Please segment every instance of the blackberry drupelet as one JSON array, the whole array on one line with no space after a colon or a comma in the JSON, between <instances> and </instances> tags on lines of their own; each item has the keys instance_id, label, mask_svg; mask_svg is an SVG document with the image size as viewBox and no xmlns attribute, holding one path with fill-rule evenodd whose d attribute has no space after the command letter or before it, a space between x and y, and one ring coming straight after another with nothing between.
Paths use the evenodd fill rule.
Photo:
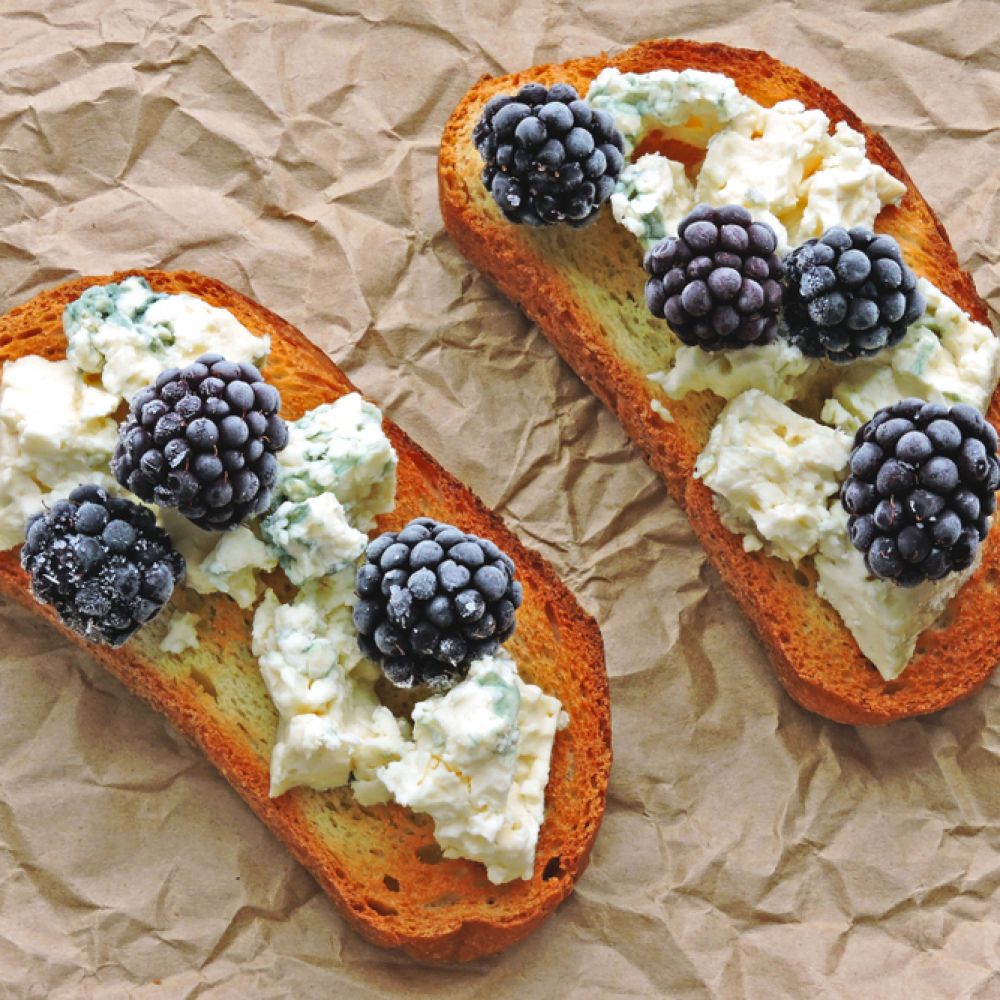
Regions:
<instances>
[{"instance_id":1,"label":"blackberry drupelet","mask_svg":"<svg viewBox=\"0 0 1000 1000\"><path fill-rule=\"evenodd\" d=\"M276 455L287 443L287 426L279 415L280 395L252 364L231 362L216 354L205 354L188 367L163 371L154 385L137 393L131 402L129 416L121 428L111 468L119 483L143 500L174 508L198 526L210 530L226 530L267 509L278 470Z\"/></svg>"},{"instance_id":2,"label":"blackberry drupelet","mask_svg":"<svg viewBox=\"0 0 1000 1000\"><path fill-rule=\"evenodd\" d=\"M905 263L895 238L860 227L849 229L831 227L818 239L811 239L793 250L786 259L785 317L792 337L804 354L814 357L827 356L838 364L873 355L900 342L910 325L923 314L926 302L917 288L916 276Z\"/></svg>"},{"instance_id":3,"label":"blackberry drupelet","mask_svg":"<svg viewBox=\"0 0 1000 1000\"><path fill-rule=\"evenodd\" d=\"M1000 484L1000 462L997 457L997 433L975 408L962 403L951 407L918 399L906 399L879 411L857 432L850 460L850 473L841 490L841 503L849 515L848 525L851 543L864 554L867 567L874 575L908 587L972 566L980 541L985 539L996 504L995 492Z\"/></svg>"},{"instance_id":4,"label":"blackberry drupelet","mask_svg":"<svg viewBox=\"0 0 1000 1000\"><path fill-rule=\"evenodd\" d=\"M484 162L482 182L510 222L539 226L565 222L576 228L594 220L600 207L610 196L624 164L624 139L609 112L591 108L570 84L558 83L550 88L531 82L514 95L497 95L486 104L473 132L473 141Z\"/></svg>"},{"instance_id":5,"label":"blackberry drupelet","mask_svg":"<svg viewBox=\"0 0 1000 1000\"><path fill-rule=\"evenodd\" d=\"M516 610L523 600L514 562L491 541L468 534L451 525L422 516L409 522L401 531L383 533L368 545L365 562L357 570L355 588L359 598L353 613L361 652L380 664L387 679L400 689L425 685L436 691L447 690L464 677L472 660L494 653L514 632Z\"/></svg>"},{"instance_id":6,"label":"blackberry drupelet","mask_svg":"<svg viewBox=\"0 0 1000 1000\"><path fill-rule=\"evenodd\" d=\"M66 500L57 501L47 512L33 516L26 525L26 539L21 551L21 565L30 575L33 594L38 602L54 606L63 624L92 642L118 647L160 612L185 574L184 558L174 550L166 533L157 526L152 511L125 499L110 497L103 488L86 484L75 489Z\"/></svg>"},{"instance_id":7,"label":"blackberry drupelet","mask_svg":"<svg viewBox=\"0 0 1000 1000\"><path fill-rule=\"evenodd\" d=\"M777 238L769 224L754 221L746 209L736 204L715 208L700 203L680 222L677 236L663 239L648 251L642 264L650 276L645 287L647 305L655 317L664 318L683 343L712 351L767 344L776 340L782 297L783 265L776 254Z\"/></svg>"}]
</instances>

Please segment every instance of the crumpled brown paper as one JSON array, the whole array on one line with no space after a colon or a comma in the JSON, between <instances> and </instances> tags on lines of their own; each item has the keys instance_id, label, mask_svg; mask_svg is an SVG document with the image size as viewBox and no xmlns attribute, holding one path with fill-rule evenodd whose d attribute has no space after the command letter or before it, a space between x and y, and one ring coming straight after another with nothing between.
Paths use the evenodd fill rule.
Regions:
<instances>
[{"instance_id":1,"label":"crumpled brown paper","mask_svg":"<svg viewBox=\"0 0 1000 1000\"><path fill-rule=\"evenodd\" d=\"M959 254L994 307L1000 304L1000 82L995 55L1000 27L993 4L841 3L676 2L669 5L600 0L571 4L371 0L360 14L321 0L281 3L10 4L0 20L0 271L5 309L65 277L132 266L196 269L223 279L282 314L322 345L386 411L550 558L604 628L614 707L615 761L608 812L590 866L571 901L515 951L462 968L425 968L369 945L348 929L314 883L200 756L100 669L28 614L0 604L0 995L5 997L568 996L572 997L1000 997L1000 683L937 717L867 732L833 725L801 711L779 689L767 660L672 503L620 430L524 318L460 257L443 232L436 201L435 162L439 132L455 102L478 77L670 34L762 48L816 76L888 137L950 230Z\"/></svg>"}]
</instances>

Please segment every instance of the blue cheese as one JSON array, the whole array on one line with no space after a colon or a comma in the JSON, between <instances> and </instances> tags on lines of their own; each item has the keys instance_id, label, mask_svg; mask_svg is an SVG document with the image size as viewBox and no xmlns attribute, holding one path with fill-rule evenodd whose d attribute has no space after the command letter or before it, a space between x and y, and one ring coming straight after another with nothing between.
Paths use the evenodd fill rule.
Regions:
<instances>
[{"instance_id":1,"label":"blue cheese","mask_svg":"<svg viewBox=\"0 0 1000 1000\"><path fill-rule=\"evenodd\" d=\"M820 362L805 357L799 349L783 338L772 344L761 346L751 346L736 350L710 352L694 346L679 346L670 370L653 372L648 376L670 399L681 399L690 392L709 390L728 401L751 388L758 388L781 402L793 399L820 369Z\"/></svg>"},{"instance_id":2,"label":"blue cheese","mask_svg":"<svg viewBox=\"0 0 1000 1000\"><path fill-rule=\"evenodd\" d=\"M379 767L403 755L409 727L378 702L374 687L378 668L360 654L352 620L353 572L348 571L306 584L291 604L281 604L273 592L268 590L254 617L253 650L259 661L262 678L279 712L279 724L271 761L271 796L278 796L299 784L323 790L351 783L356 796L365 804L388 800L388 794L377 773Z\"/></svg>"},{"instance_id":3,"label":"blue cheese","mask_svg":"<svg viewBox=\"0 0 1000 1000\"><path fill-rule=\"evenodd\" d=\"M261 531L265 540L278 554L280 564L292 582L299 585L318 577L336 574L347 566L355 564L365 550L368 539L366 534L352 527L348 522L344 508L333 493L324 493L300 502L284 501L274 512L261 522Z\"/></svg>"},{"instance_id":4,"label":"blue cheese","mask_svg":"<svg viewBox=\"0 0 1000 1000\"><path fill-rule=\"evenodd\" d=\"M261 364L271 350L269 336L254 336L229 312L188 294L169 295L153 292L143 277L132 276L119 283L92 287L66 306L63 317L68 359L83 373L99 374L106 390L125 399L154 381L163 369L189 364L208 351L220 353L231 361Z\"/></svg>"},{"instance_id":5,"label":"blue cheese","mask_svg":"<svg viewBox=\"0 0 1000 1000\"><path fill-rule=\"evenodd\" d=\"M186 567L185 584L197 593L205 595L220 592L228 595L242 608L253 607L259 595L258 573L276 568L279 556L273 551L244 524L224 533L206 531L196 526L175 511L161 508L158 513L161 524L171 537L175 547L185 557Z\"/></svg>"},{"instance_id":6,"label":"blue cheese","mask_svg":"<svg viewBox=\"0 0 1000 1000\"><path fill-rule=\"evenodd\" d=\"M0 551L21 543L27 518L42 509L42 505L64 497L83 481L114 489L115 484L108 467L117 441L117 421L113 418L120 400L101 389L85 384L69 361L50 361L31 354L4 365L0 385Z\"/></svg>"},{"instance_id":7,"label":"blue cheese","mask_svg":"<svg viewBox=\"0 0 1000 1000\"><path fill-rule=\"evenodd\" d=\"M823 112L789 99L766 109L741 93L731 79L720 74L689 70L660 70L645 74L624 73L608 67L593 81L586 100L612 114L631 151L654 129L667 139L705 152L692 184L681 164L658 153L648 153L623 170L610 202L616 219L638 237L645 248L676 231L677 222L700 201L715 205L738 203L775 228L781 250L821 233L831 225L871 225L883 205L898 203L906 187L867 157L864 136L841 121L834 126Z\"/></svg>"},{"instance_id":8,"label":"blue cheese","mask_svg":"<svg viewBox=\"0 0 1000 1000\"><path fill-rule=\"evenodd\" d=\"M289 439L286 448L279 455L279 472L272 503L276 507L285 501L302 502L326 492L333 493L343 506L350 524L365 532L373 527L377 516L392 510L395 502L397 456L383 430L381 412L357 393L351 393L332 403L319 406L289 424Z\"/></svg>"},{"instance_id":9,"label":"blue cheese","mask_svg":"<svg viewBox=\"0 0 1000 1000\"><path fill-rule=\"evenodd\" d=\"M188 650L195 649L199 646L197 631L198 615L186 611L185 613L175 613L170 619L167 630L159 644L159 649L170 654L179 655Z\"/></svg>"},{"instance_id":10,"label":"blue cheese","mask_svg":"<svg viewBox=\"0 0 1000 1000\"><path fill-rule=\"evenodd\" d=\"M976 566L962 572L950 574L939 581L926 581L913 588L900 587L877 578L868 572L861 553L849 543L847 531L847 515L838 502L830 507L829 520L831 529L824 534L814 561L818 576L817 593L834 607L855 638L863 654L870 659L885 680L894 680L902 673L914 652L919 635L939 618L955 595L974 573Z\"/></svg>"},{"instance_id":11,"label":"blue cheese","mask_svg":"<svg viewBox=\"0 0 1000 1000\"><path fill-rule=\"evenodd\" d=\"M694 190L682 164L655 153L644 155L623 167L610 202L615 219L639 239L643 246L647 247L676 232L679 223L694 204Z\"/></svg>"},{"instance_id":12,"label":"blue cheese","mask_svg":"<svg viewBox=\"0 0 1000 1000\"><path fill-rule=\"evenodd\" d=\"M731 401L720 415L696 464L695 474L712 489L730 528L738 528L754 549L762 539L773 554L796 563L816 551L822 537L831 530L829 511L830 498L836 496L847 466L852 443L851 437L800 415L760 390L751 389Z\"/></svg>"},{"instance_id":13,"label":"blue cheese","mask_svg":"<svg viewBox=\"0 0 1000 1000\"><path fill-rule=\"evenodd\" d=\"M430 815L435 821L435 835L446 857L473 859L486 865L488 879L496 883L532 878L539 829L544 817L544 794L548 779L552 747L557 730L565 721L559 701L520 679L514 661L502 652L473 662L466 678L449 692L418 703L413 710L413 740L400 759L381 768L378 775L397 802Z\"/></svg>"},{"instance_id":14,"label":"blue cheese","mask_svg":"<svg viewBox=\"0 0 1000 1000\"><path fill-rule=\"evenodd\" d=\"M253 646L264 682L280 716L271 761L271 796L278 796L296 785L325 790L349 784L358 800L365 805L394 800L434 818L435 835L446 857L463 857L483 863L494 883L532 876L555 733L568 722L559 701L520 679L514 661L504 652L471 663L468 675L449 692L420 701L413 709L413 729L380 704L374 689L379 669L359 652L353 621L353 572L349 568L336 575L308 582L291 603L283 604L268 590L254 617Z\"/></svg>"},{"instance_id":15,"label":"blue cheese","mask_svg":"<svg viewBox=\"0 0 1000 1000\"><path fill-rule=\"evenodd\" d=\"M917 285L927 302L924 315L911 326L903 340L895 347L881 352L871 359L853 362L836 383L821 415L824 421L853 432L878 410L910 395L950 405L964 401L984 413L1000 376L1000 341L989 328L973 320L948 297L927 280L920 278Z\"/></svg>"},{"instance_id":16,"label":"blue cheese","mask_svg":"<svg viewBox=\"0 0 1000 1000\"><path fill-rule=\"evenodd\" d=\"M627 153L631 152L651 130L668 128L676 131L676 138L693 146L704 148L712 136L732 122L748 115L757 105L741 93L731 79L723 74L687 69L680 71L664 69L644 74L624 73L611 66L601 72L590 86L586 99L593 107L603 109L612 115L625 140Z\"/></svg>"}]
</instances>

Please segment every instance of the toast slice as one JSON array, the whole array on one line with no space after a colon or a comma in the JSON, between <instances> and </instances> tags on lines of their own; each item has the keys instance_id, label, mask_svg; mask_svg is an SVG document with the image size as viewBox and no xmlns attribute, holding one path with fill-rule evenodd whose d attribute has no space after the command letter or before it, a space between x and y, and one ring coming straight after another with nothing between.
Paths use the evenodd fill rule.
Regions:
<instances>
[{"instance_id":1,"label":"toast slice","mask_svg":"<svg viewBox=\"0 0 1000 1000\"><path fill-rule=\"evenodd\" d=\"M533 878L499 885L488 882L482 864L441 858L430 818L393 804L362 808L347 788L324 793L298 787L276 799L268 798L269 761L278 719L250 650L251 614L223 595L199 596L181 587L174 599L177 609L198 612L200 647L177 656L159 651L167 613L118 650L89 645L68 631L126 686L167 717L182 734L195 743L301 863L310 870L350 923L371 941L427 960L462 961L500 951L531 932L570 892L587 859L604 811L611 754L608 688L601 633L547 563L521 545L500 519L388 420L384 427L399 457L397 507L379 521L378 530L391 530L422 514L453 522L494 540L516 560L525 595L516 633L507 646L525 679L559 698L572 721L556 737ZM187 292L231 311L251 332L271 335L272 352L264 370L283 397L282 414L290 419L355 389L342 372L294 327L222 283L191 272L139 271L81 278L44 292L0 318L0 363L31 353L55 360L66 354L61 318L65 305L90 286L141 273L156 292ZM35 603L15 550L0 553L0 593L56 620L50 609Z\"/></svg>"},{"instance_id":2,"label":"toast slice","mask_svg":"<svg viewBox=\"0 0 1000 1000\"><path fill-rule=\"evenodd\" d=\"M952 603L944 619L921 636L911 662L896 681L886 682L867 660L833 608L817 595L815 572L759 553L744 552L741 537L723 528L708 488L691 474L724 402L708 390L669 401L673 422L662 419L650 405L659 396L646 374L665 367L662 346L670 334L646 309L640 245L604 207L594 225L583 231L561 226L538 230L506 223L480 179L482 165L470 135L486 101L496 94L513 92L527 82L569 82L585 95L592 80L608 65L627 73L690 68L727 74L742 92L766 107L793 97L864 133L868 157L907 185L902 203L882 210L876 228L896 237L913 271L933 282L976 320L988 325L987 311L969 276L961 270L946 233L887 143L868 129L835 95L793 68L757 51L675 40L647 41L614 56L600 55L479 81L460 102L444 129L439 158L439 198L445 225L462 253L488 276L538 324L565 360L618 418L685 512L711 560L767 648L781 683L799 704L832 720L854 724L880 724L941 709L982 686L1000 658L1000 629L980 627L1000 612L1000 552L995 531L986 538L981 566ZM1000 398L994 394L987 416L1000 423Z\"/></svg>"}]
</instances>

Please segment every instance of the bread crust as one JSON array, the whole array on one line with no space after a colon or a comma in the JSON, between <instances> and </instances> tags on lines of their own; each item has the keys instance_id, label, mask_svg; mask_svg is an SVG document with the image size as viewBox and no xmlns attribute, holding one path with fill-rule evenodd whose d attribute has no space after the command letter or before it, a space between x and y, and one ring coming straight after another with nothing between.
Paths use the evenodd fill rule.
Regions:
<instances>
[{"instance_id":1,"label":"bread crust","mask_svg":"<svg viewBox=\"0 0 1000 1000\"><path fill-rule=\"evenodd\" d=\"M479 863L441 859L430 820L394 804L362 808L346 788L323 793L299 787L274 800L269 797L269 760L277 718L249 649L252 615L221 594L202 597L185 590L174 598L180 609L196 611L212 627L199 629L200 647L175 657L157 649L164 625L155 623L117 651L91 645L59 625L51 609L34 603L16 550L0 553L0 593L45 616L200 747L251 808L315 877L351 925L371 941L431 961L465 961L500 951L527 935L565 899L585 866L604 811L611 757L609 700L602 639L597 626L541 557L524 547L495 514L389 420L383 424L399 456L396 511L379 519L379 530L390 530L423 513L496 540L515 559L526 592L516 631L508 646L524 678L560 698L572 721L556 738L533 879L493 886ZM251 332L270 335L273 347L265 372L282 394L282 414L290 418L356 389L323 352L287 322L218 281L194 273L133 270L108 276L80 278L43 292L0 319L0 363L31 353L55 360L66 355L61 319L64 306L90 286L142 274L156 291L190 293L231 311ZM237 709L241 699L264 714L263 725Z\"/></svg>"},{"instance_id":2,"label":"bread crust","mask_svg":"<svg viewBox=\"0 0 1000 1000\"><path fill-rule=\"evenodd\" d=\"M688 68L725 73L749 96L765 106L794 97L865 134L868 156L906 184L907 192L899 206L883 208L876 227L895 236L916 273L931 280L977 321L988 324L988 313L969 275L962 271L942 225L884 139L867 128L834 94L797 70L759 51L665 39L642 43L613 56L600 55L495 78L483 77L464 97L445 126L439 159L439 200L446 227L459 248L538 324L565 360L618 418L685 512L710 559L766 647L783 686L804 707L843 724L874 725L941 710L984 684L1000 658L1000 629L981 629L981 622L995 620L1000 607L1000 558L995 530L985 542L981 567L962 589L940 624L923 633L911 662L898 680L886 682L862 653L835 611L815 593L816 574L761 553L745 553L740 538L723 528L707 487L693 477L694 463L723 404L712 392L693 393L668 405L674 422L665 421L650 408L655 395L644 370L615 351L612 340L617 315L586 283L575 260L554 252L550 234L506 223L480 183L480 161L471 141L471 131L487 99L498 93L510 93L528 81L573 83L582 94L603 67L614 66L626 73ZM616 298L643 301L643 275L634 239L614 223L607 207L593 229L571 233L580 241L592 234L607 242ZM987 416L995 426L1000 418L1000 394L994 394Z\"/></svg>"}]
</instances>

